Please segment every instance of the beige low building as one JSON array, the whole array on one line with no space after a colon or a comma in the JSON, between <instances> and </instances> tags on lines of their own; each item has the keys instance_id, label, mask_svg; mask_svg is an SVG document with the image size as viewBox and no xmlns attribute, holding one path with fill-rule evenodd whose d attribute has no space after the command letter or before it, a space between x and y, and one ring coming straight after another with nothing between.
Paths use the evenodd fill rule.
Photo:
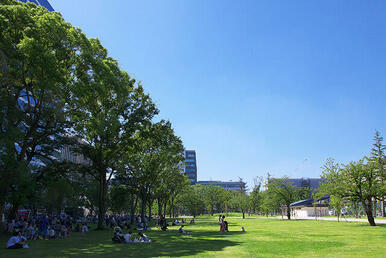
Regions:
<instances>
[{"instance_id":1,"label":"beige low building","mask_svg":"<svg viewBox=\"0 0 386 258\"><path fill-rule=\"evenodd\" d=\"M291 210L291 214L293 218L300 218L298 219L310 217L328 216L329 214L329 210L328 203L329 197L327 196L322 198L315 203L313 199L302 200L291 204L290 206Z\"/></svg>"}]
</instances>

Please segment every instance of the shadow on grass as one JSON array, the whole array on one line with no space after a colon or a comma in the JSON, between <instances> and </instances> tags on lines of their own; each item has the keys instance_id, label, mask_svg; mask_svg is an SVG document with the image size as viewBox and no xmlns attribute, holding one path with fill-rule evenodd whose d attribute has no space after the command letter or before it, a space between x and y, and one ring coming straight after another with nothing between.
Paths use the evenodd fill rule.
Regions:
<instances>
[{"instance_id":1,"label":"shadow on grass","mask_svg":"<svg viewBox=\"0 0 386 258\"><path fill-rule=\"evenodd\" d=\"M368 223L364 223L366 222L361 223L355 222L356 223L352 223L355 227L359 227L374 228L386 228L386 224L381 224L379 223L375 225L377 226L370 226L370 224Z\"/></svg>"},{"instance_id":2,"label":"shadow on grass","mask_svg":"<svg viewBox=\"0 0 386 258\"><path fill-rule=\"evenodd\" d=\"M90 255L100 255L113 257L132 256L144 257L157 256L169 256L173 257L191 255L196 255L208 251L221 251L226 247L239 245L240 243L228 240L212 239L207 239L187 238L182 237L178 238L174 238L163 241L158 240L151 243L140 243L118 244L112 244L111 241L105 241L99 244L90 244L82 248L72 248L59 250L58 255L71 255L75 256Z\"/></svg>"}]
</instances>

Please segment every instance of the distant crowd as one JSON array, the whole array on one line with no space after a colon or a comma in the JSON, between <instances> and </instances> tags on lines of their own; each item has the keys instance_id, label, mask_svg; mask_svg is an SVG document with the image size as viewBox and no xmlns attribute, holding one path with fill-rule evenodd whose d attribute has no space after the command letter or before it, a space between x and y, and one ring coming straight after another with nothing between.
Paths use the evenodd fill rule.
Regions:
<instances>
[{"instance_id":1,"label":"distant crowd","mask_svg":"<svg viewBox=\"0 0 386 258\"><path fill-rule=\"evenodd\" d=\"M11 249L22 248L28 248L27 240L36 240L43 239L47 240L52 239L64 239L72 232L88 232L89 228L88 227L87 222L92 222L91 218L84 217L76 218L66 215L54 216L41 215L36 217L31 215L26 219L22 217L18 219L9 221L7 224L7 231L12 235L7 244L7 248Z\"/></svg>"},{"instance_id":2,"label":"distant crowd","mask_svg":"<svg viewBox=\"0 0 386 258\"><path fill-rule=\"evenodd\" d=\"M66 214L56 215L48 215L43 214L36 216L31 215L25 218L21 217L7 222L6 226L8 233L12 235L5 246L9 249L29 248L27 241L44 240L65 239L73 232L80 232L85 233L89 231L88 224L97 222L97 216L77 217L73 217ZM115 243L137 243L152 242L155 240L149 237L143 232L153 230L149 225L150 218L146 216L142 217L136 214L132 219L130 215L106 215L104 219L105 224L113 230L113 236L112 241ZM175 219L169 222L161 215L156 220L155 227L162 231L166 231L169 226L179 226L178 233L190 233L183 229L185 221L183 218L181 221ZM189 224L195 224L195 219L191 219ZM136 234L133 234L133 230L140 231Z\"/></svg>"}]
</instances>

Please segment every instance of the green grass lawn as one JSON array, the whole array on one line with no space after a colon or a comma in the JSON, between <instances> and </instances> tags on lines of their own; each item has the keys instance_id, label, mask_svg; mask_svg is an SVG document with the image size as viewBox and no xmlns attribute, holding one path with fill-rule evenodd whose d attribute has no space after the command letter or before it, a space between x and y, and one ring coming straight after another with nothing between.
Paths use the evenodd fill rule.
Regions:
<instances>
[{"instance_id":1,"label":"green grass lawn","mask_svg":"<svg viewBox=\"0 0 386 258\"><path fill-rule=\"evenodd\" d=\"M291 221L272 219L252 219L228 218L230 233L220 233L216 217L210 218L204 217L196 220L197 225L186 225L184 230L191 231L190 235L182 235L177 232L178 226L170 227L166 233L156 230L145 233L150 237L155 238L157 242L149 243L114 244L111 242L112 230L97 231L91 230L88 234L72 233L70 237L64 240L47 240L29 241L30 249L6 250L5 246L8 236L0 236L1 247L0 249L0 257L65 257L72 256L76 257L83 256L127 257L134 256L138 257L161 256L237 257L301 256L308 257L350 257L354 256L365 257L386 257L386 225L374 227L370 227L367 223L359 223L324 221ZM246 233L241 232L241 226L245 227Z\"/></svg>"}]
</instances>

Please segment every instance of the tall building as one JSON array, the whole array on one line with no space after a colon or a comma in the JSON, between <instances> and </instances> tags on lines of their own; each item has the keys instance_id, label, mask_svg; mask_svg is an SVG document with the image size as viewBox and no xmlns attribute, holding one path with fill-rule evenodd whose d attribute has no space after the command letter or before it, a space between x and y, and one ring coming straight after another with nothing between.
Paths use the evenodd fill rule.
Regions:
<instances>
[{"instance_id":1,"label":"tall building","mask_svg":"<svg viewBox=\"0 0 386 258\"><path fill-rule=\"evenodd\" d=\"M185 167L184 172L187 177L191 180L192 184L196 184L197 180L197 171L196 152L193 150L185 150Z\"/></svg>"},{"instance_id":2,"label":"tall building","mask_svg":"<svg viewBox=\"0 0 386 258\"><path fill-rule=\"evenodd\" d=\"M33 4L39 5L44 7L48 10L50 11L54 11L54 10L50 4L47 0L18 0L25 3L28 2L35 3Z\"/></svg>"}]
</instances>

